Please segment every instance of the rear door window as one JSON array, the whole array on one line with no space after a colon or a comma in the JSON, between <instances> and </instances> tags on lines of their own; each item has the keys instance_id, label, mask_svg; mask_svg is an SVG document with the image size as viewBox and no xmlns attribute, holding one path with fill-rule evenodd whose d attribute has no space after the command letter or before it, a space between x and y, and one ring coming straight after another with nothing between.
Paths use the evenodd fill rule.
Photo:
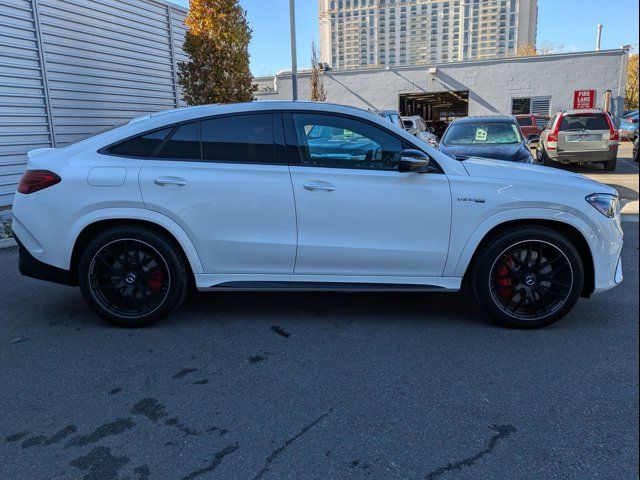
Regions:
<instances>
[{"instance_id":1,"label":"rear door window","mask_svg":"<svg viewBox=\"0 0 640 480\"><path fill-rule=\"evenodd\" d=\"M578 115L572 115L564 116L560 126L560 131L570 131L593 130L609 130L609 125L604 114L582 114Z\"/></svg>"},{"instance_id":2,"label":"rear door window","mask_svg":"<svg viewBox=\"0 0 640 480\"><path fill-rule=\"evenodd\" d=\"M201 130L203 157L205 161L231 162L238 163L260 163L264 164L285 163L283 158L279 163L274 161L274 137L273 114L267 113L265 114L254 114L220 117L202 121Z\"/></svg>"},{"instance_id":3,"label":"rear door window","mask_svg":"<svg viewBox=\"0 0 640 480\"><path fill-rule=\"evenodd\" d=\"M198 122L192 123L181 125L177 128L168 141L164 144L159 152L154 156L157 158L166 158L192 160L201 160L200 141L198 131Z\"/></svg>"},{"instance_id":4,"label":"rear door window","mask_svg":"<svg viewBox=\"0 0 640 480\"><path fill-rule=\"evenodd\" d=\"M126 140L110 147L105 152L111 155L124 156L136 158L149 158L158 148L172 129L172 127L146 133L128 140Z\"/></svg>"}]
</instances>

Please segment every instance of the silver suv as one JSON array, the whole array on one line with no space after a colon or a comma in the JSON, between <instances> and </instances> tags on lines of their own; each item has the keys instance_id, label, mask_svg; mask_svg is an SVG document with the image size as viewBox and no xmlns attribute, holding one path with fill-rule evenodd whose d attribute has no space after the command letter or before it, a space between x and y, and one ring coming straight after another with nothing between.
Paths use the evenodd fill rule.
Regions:
<instances>
[{"instance_id":1,"label":"silver suv","mask_svg":"<svg viewBox=\"0 0 640 480\"><path fill-rule=\"evenodd\" d=\"M417 116L405 116L401 117L405 129L411 134L426 142L433 147L437 147L438 141L436 135L432 132L433 127L427 126L422 117L415 115Z\"/></svg>"},{"instance_id":2,"label":"silver suv","mask_svg":"<svg viewBox=\"0 0 640 480\"><path fill-rule=\"evenodd\" d=\"M576 163L583 165L589 163L602 163L607 171L614 171L616 166L619 138L618 132L611 118L607 112L599 109L590 109L586 110L579 110L559 111L552 117L541 135L540 142L536 150L536 158L545 165L552 166L556 161L563 164Z\"/></svg>"}]
</instances>

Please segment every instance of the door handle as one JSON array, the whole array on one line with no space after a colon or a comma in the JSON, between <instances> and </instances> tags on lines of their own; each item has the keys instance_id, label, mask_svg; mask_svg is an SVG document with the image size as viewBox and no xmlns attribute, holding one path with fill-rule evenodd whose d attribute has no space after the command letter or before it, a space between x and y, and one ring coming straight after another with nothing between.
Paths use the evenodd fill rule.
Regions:
<instances>
[{"instance_id":1,"label":"door handle","mask_svg":"<svg viewBox=\"0 0 640 480\"><path fill-rule=\"evenodd\" d=\"M177 177L159 177L154 180L154 183L159 186L184 186L188 183L184 179Z\"/></svg>"},{"instance_id":2,"label":"door handle","mask_svg":"<svg viewBox=\"0 0 640 480\"><path fill-rule=\"evenodd\" d=\"M326 191L330 192L335 190L336 188L334 185L327 182L319 181L311 181L303 184L303 188L309 191Z\"/></svg>"}]
</instances>

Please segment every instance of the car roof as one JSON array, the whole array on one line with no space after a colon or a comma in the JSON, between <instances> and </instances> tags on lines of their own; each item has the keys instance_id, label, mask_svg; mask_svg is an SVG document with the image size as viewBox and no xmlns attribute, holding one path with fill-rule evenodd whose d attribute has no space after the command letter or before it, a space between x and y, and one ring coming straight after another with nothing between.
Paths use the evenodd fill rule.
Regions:
<instances>
[{"instance_id":1,"label":"car roof","mask_svg":"<svg viewBox=\"0 0 640 480\"><path fill-rule=\"evenodd\" d=\"M503 122L506 123L513 123L515 120L514 116L510 115L496 115L494 116L477 116L463 117L457 118L451 123L474 123L483 121L487 121L495 123Z\"/></svg>"},{"instance_id":2,"label":"car roof","mask_svg":"<svg viewBox=\"0 0 640 480\"><path fill-rule=\"evenodd\" d=\"M131 127L137 126L141 128L145 127L149 129L182 122L221 115L254 113L264 111L308 111L343 114L361 117L388 127L386 119L375 112L345 105L307 101L293 101L265 100L251 102L228 104L215 104L185 107L163 111L135 118L126 124ZM386 111L392 113L398 114L393 111Z\"/></svg>"},{"instance_id":3,"label":"car roof","mask_svg":"<svg viewBox=\"0 0 640 480\"><path fill-rule=\"evenodd\" d=\"M570 110L562 111L563 115L581 115L598 114L602 114L606 113L603 110L599 109L574 109Z\"/></svg>"},{"instance_id":4,"label":"car roof","mask_svg":"<svg viewBox=\"0 0 640 480\"><path fill-rule=\"evenodd\" d=\"M513 116L516 118L534 117L539 118L549 118L549 116L548 115L536 114L517 114Z\"/></svg>"}]
</instances>

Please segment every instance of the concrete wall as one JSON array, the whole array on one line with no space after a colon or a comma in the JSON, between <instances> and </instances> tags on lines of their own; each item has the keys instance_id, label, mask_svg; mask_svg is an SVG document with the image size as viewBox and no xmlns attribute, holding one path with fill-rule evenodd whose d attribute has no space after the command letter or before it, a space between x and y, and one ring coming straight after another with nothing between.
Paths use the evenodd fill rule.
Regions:
<instances>
[{"instance_id":1,"label":"concrete wall","mask_svg":"<svg viewBox=\"0 0 640 480\"><path fill-rule=\"evenodd\" d=\"M437 65L437 74L433 77L428 73L430 66L340 71L328 71L322 76L327 93L327 101L368 109L399 109L399 94L410 93L470 90L469 115L511 114L511 98L538 96L551 96L551 112L573 107L573 91L581 89L596 89L596 106L602 107L606 89L612 91L612 111L617 115L622 114L627 54L624 49L604 51L478 61L469 61ZM259 92L257 99L291 99L291 75L285 74L277 77L277 91ZM310 99L309 74L304 72L299 75L299 99ZM258 79L263 83L269 79Z\"/></svg>"}]
</instances>

